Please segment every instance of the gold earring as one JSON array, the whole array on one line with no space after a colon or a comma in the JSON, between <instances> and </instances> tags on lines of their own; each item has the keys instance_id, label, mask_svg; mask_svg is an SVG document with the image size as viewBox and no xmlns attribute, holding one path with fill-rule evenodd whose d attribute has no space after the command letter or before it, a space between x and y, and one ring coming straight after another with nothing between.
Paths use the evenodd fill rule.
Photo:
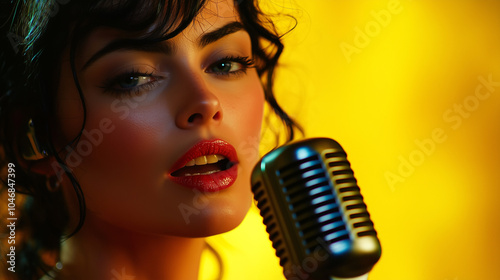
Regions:
<instances>
[{"instance_id":1,"label":"gold earring","mask_svg":"<svg viewBox=\"0 0 500 280\"><path fill-rule=\"evenodd\" d=\"M36 138L34 125L32 119L30 118L28 122L28 125L26 133L27 138L24 144L25 145L21 144L22 148L22 155L25 160L37 160L42 159L48 156L48 154L46 150L42 148Z\"/></svg>"}]
</instances>

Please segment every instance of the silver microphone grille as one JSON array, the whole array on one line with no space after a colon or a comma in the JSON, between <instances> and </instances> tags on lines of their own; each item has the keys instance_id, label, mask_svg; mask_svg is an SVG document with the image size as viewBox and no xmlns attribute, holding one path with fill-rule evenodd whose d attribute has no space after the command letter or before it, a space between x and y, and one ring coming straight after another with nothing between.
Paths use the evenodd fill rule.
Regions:
<instances>
[{"instance_id":1,"label":"silver microphone grille","mask_svg":"<svg viewBox=\"0 0 500 280\"><path fill-rule=\"evenodd\" d=\"M265 155L254 169L252 175L252 190L268 233L287 279L328 279L332 276L339 277L357 277L370 271L381 255L381 247L377 235L344 150L336 141L326 138L313 138L292 143L279 148Z\"/></svg>"}]
</instances>

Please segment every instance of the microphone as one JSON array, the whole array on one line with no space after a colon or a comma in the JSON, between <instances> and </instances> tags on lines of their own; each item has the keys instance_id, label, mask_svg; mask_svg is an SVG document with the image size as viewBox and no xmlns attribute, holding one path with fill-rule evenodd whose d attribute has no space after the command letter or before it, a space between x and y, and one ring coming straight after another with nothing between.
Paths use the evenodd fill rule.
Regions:
<instances>
[{"instance_id":1,"label":"microphone","mask_svg":"<svg viewBox=\"0 0 500 280\"><path fill-rule=\"evenodd\" d=\"M366 206L344 150L336 141L328 138L312 138L290 143L268 153L259 161L253 170L251 178L252 191L270 239L282 266L285 277L289 280L319 280L353 278L364 280L381 256L381 246Z\"/></svg>"}]
</instances>

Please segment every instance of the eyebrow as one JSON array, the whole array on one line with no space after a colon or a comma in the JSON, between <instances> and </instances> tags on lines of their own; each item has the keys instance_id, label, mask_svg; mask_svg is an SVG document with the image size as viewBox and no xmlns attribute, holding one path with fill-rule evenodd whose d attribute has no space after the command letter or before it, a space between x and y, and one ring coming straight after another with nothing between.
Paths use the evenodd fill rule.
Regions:
<instances>
[{"instance_id":1,"label":"eyebrow","mask_svg":"<svg viewBox=\"0 0 500 280\"><path fill-rule=\"evenodd\" d=\"M202 48L212 43L217 41L222 38L228 35L232 34L241 30L245 28L241 22L234 21L227 24L213 31L206 33L202 35L198 42L198 48Z\"/></svg>"},{"instance_id":2,"label":"eyebrow","mask_svg":"<svg viewBox=\"0 0 500 280\"><path fill-rule=\"evenodd\" d=\"M93 63L102 57L109 53L121 50L127 50L140 51L154 53L161 53L169 55L173 54L175 50L174 46L171 42L165 41L150 43L146 43L133 39L119 39L109 43L103 48L94 54L84 65L81 70L82 71L89 67ZM212 31L205 33L198 39L197 44L200 49L219 40L224 37L244 29L243 23L234 21Z\"/></svg>"}]
</instances>

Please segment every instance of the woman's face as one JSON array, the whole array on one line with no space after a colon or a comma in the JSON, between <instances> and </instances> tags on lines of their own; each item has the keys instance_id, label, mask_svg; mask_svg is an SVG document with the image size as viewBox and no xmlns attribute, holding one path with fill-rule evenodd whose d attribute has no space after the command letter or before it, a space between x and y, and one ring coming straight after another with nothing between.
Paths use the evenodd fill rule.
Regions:
<instances>
[{"instance_id":1,"label":"woman's face","mask_svg":"<svg viewBox=\"0 0 500 280\"><path fill-rule=\"evenodd\" d=\"M112 42L131 35L125 32L108 28L97 28L78 48L76 62L77 73L85 101L87 116L84 132L74 150L67 148L66 162L81 185L86 200L88 220L95 219L135 231L194 237L212 235L232 229L242 221L251 203L250 173L258 157L258 145L263 111L264 93L255 69L247 65L252 57L250 37L241 27L237 13L231 1L210 1L189 27L173 39L139 49L123 48L95 57L96 53ZM83 109L71 72L67 51L63 59L57 99L57 111L63 140L67 143L79 133L83 119ZM76 211L72 187L65 181L64 186L72 211ZM192 163L195 157L195 167L181 168ZM205 157L207 162L220 161L210 165L204 165Z\"/></svg>"}]
</instances>

